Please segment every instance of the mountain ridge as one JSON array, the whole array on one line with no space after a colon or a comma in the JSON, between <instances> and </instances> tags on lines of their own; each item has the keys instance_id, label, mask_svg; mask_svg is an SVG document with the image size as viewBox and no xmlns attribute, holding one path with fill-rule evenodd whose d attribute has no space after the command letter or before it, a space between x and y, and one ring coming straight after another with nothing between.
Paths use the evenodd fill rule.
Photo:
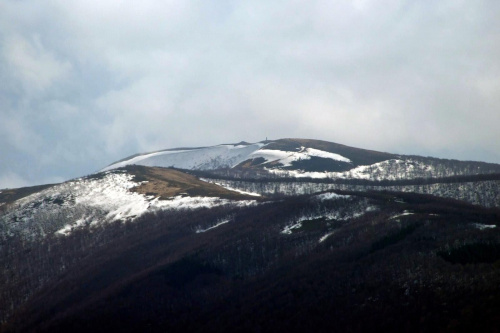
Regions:
<instances>
[{"instance_id":1,"label":"mountain ridge","mask_svg":"<svg viewBox=\"0 0 500 333\"><path fill-rule=\"evenodd\" d=\"M284 177L337 178L367 178L367 168L379 168L379 164L386 164L381 167L386 168L396 164L400 171L406 173L421 173L411 176L427 178L433 177L433 170L429 170L429 164L432 168L447 169L436 176L443 177L489 173L500 173L500 164L471 161L462 161L412 155L394 154L352 147L341 144L320 140L293 138L270 140L253 143L242 142L233 144L224 144L213 146L190 148L173 148L147 153L133 155L129 158L113 163L100 171L105 171L131 164L135 164L148 166L171 167L190 170L246 169L259 170L265 174ZM461 170L452 170L447 166L453 164L455 169L460 165Z\"/></svg>"}]
</instances>

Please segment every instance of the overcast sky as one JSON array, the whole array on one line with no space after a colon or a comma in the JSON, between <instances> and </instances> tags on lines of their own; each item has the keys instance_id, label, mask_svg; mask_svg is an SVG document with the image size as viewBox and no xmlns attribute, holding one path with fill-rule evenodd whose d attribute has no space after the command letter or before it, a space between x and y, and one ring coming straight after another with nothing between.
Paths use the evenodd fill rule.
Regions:
<instances>
[{"instance_id":1,"label":"overcast sky","mask_svg":"<svg viewBox=\"0 0 500 333\"><path fill-rule=\"evenodd\" d=\"M397 153L494 162L500 162L500 1L370 1L366 0L336 1L231 1L143 0L139 1L81 0L0 0L0 189L61 181L95 172L112 162L135 153L182 146L196 146L289 137L321 139L358 147Z\"/></svg>"}]
</instances>

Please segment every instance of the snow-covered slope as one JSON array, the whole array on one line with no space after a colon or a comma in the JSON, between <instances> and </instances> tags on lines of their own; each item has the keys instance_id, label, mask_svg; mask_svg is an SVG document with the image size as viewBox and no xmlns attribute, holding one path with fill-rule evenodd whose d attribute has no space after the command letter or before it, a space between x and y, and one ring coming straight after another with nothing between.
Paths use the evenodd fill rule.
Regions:
<instances>
[{"instance_id":1,"label":"snow-covered slope","mask_svg":"<svg viewBox=\"0 0 500 333\"><path fill-rule=\"evenodd\" d=\"M256 203L252 200L232 200L206 196L190 196L177 194L165 200L160 200L160 196L139 193L132 190L143 183L134 180L134 175L122 170L104 172L99 177L81 178L56 185L18 200L7 209L6 213L0 216L0 239L5 240L12 236L17 235L26 240L33 240L50 233L67 234L78 228L91 227L118 220L131 221L145 213L162 209L189 209L206 208L224 205L251 205Z\"/></svg>"},{"instance_id":2,"label":"snow-covered slope","mask_svg":"<svg viewBox=\"0 0 500 333\"><path fill-rule=\"evenodd\" d=\"M174 167L184 169L192 169L203 170L233 167L248 159L250 155L265 145L259 142L255 144L220 145L208 147L180 150L172 150L156 152L137 156L127 160L112 164L101 171L105 171L133 164L147 166Z\"/></svg>"}]
</instances>

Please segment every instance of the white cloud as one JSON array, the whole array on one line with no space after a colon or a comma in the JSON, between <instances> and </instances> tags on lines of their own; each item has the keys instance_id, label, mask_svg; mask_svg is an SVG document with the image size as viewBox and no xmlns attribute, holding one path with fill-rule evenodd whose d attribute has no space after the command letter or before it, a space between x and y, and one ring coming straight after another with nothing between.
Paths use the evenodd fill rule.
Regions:
<instances>
[{"instance_id":1,"label":"white cloud","mask_svg":"<svg viewBox=\"0 0 500 333\"><path fill-rule=\"evenodd\" d=\"M16 188L28 186L30 185L30 182L17 174L13 172L7 172L7 173L0 175L0 189L12 188Z\"/></svg>"},{"instance_id":2,"label":"white cloud","mask_svg":"<svg viewBox=\"0 0 500 333\"><path fill-rule=\"evenodd\" d=\"M2 116L2 120L0 123L0 137L4 144L7 143L13 148L18 151L30 154L36 154L40 146L42 140L39 135L25 124L22 115L6 115L8 114Z\"/></svg>"},{"instance_id":3,"label":"white cloud","mask_svg":"<svg viewBox=\"0 0 500 333\"><path fill-rule=\"evenodd\" d=\"M11 35L6 39L3 49L4 57L9 65L13 76L20 80L24 87L28 90L42 91L48 89L57 81L66 77L71 69L71 65L66 61L60 61L56 59L54 55L43 46L39 36L35 35L28 39L22 37L18 35Z\"/></svg>"},{"instance_id":4,"label":"white cloud","mask_svg":"<svg viewBox=\"0 0 500 333\"><path fill-rule=\"evenodd\" d=\"M57 171L72 177L82 170L94 171L115 160L136 152L179 146L196 146L243 140L256 141L266 138L305 137L329 140L378 150L486 160L500 162L500 134L497 127L500 122L500 37L496 32L500 27L500 3L493 1L471 2L443 1L439 2L371 1L220 1L216 4L199 1L143 1L135 3L120 1L72 1L50 0L42 5L34 0L0 2L0 114L2 118L2 149L13 158L20 151L31 155L31 163L39 167L39 178Z\"/></svg>"}]
</instances>

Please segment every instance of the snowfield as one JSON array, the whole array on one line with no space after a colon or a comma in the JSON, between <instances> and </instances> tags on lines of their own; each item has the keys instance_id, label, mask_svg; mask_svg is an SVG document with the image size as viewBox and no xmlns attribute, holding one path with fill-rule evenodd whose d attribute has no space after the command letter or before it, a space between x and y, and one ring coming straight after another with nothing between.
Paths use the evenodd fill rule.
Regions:
<instances>
[{"instance_id":1,"label":"snowfield","mask_svg":"<svg viewBox=\"0 0 500 333\"><path fill-rule=\"evenodd\" d=\"M175 150L158 152L137 156L131 159L113 164L103 169L102 171L111 170L133 164L146 166L173 167L184 169L203 170L222 168L230 168L235 166L248 159L251 154L265 145L261 143L245 145L221 145L210 147L199 148L184 150Z\"/></svg>"},{"instance_id":2,"label":"snowfield","mask_svg":"<svg viewBox=\"0 0 500 333\"><path fill-rule=\"evenodd\" d=\"M0 236L4 239L17 233L21 234L25 239L33 239L51 233L62 235L67 235L77 228L90 227L117 220L131 221L145 213L157 210L173 209L177 210L188 209L208 208L223 205L245 206L257 204L254 200L235 201L216 197L199 197L179 196L173 197L168 200L161 200L157 197L132 192L131 189L141 184L133 180L134 176L124 172L107 172L102 179L92 178L82 178L60 184L16 201L6 214L0 217L1 227Z\"/></svg>"},{"instance_id":3,"label":"snowfield","mask_svg":"<svg viewBox=\"0 0 500 333\"><path fill-rule=\"evenodd\" d=\"M122 167L133 164L146 166L173 167L184 169L201 170L206 170L222 168L231 168L247 160L262 158L268 163L275 162L281 164L282 167L289 167L294 162L302 160L308 160L312 157L318 157L348 163L353 163L350 159L340 155L312 148L301 147L298 151L283 151L279 150L261 149L267 144L259 143L244 145L221 145L209 147L179 150L174 150L155 152L134 157L128 160L115 163L100 171L106 171Z\"/></svg>"}]
</instances>

